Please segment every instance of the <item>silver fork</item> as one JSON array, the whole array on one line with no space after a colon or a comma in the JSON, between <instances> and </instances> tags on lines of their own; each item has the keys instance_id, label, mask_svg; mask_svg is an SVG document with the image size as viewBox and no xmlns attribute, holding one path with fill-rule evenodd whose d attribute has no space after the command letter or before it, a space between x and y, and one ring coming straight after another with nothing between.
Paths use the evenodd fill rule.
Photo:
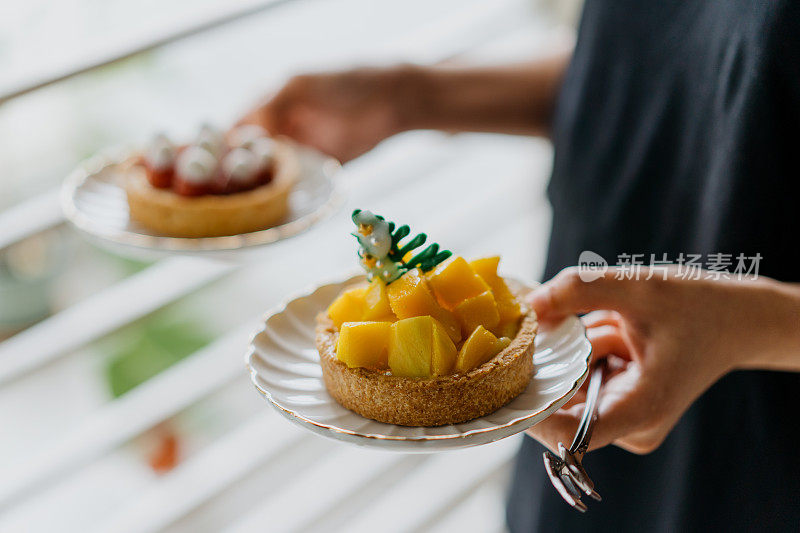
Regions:
<instances>
[{"instance_id":1,"label":"silver fork","mask_svg":"<svg viewBox=\"0 0 800 533\"><path fill-rule=\"evenodd\" d=\"M559 456L549 451L544 451L543 458L547 474L556 489L565 501L580 512L586 512L587 506L580 500L584 494L600 502L601 497L594 489L594 485L582 465L582 460L588 448L594 426L597 419L597 406L599 394L606 368L606 360L602 360L597 363L592 372L587 392L585 406L576 434L568 450L560 441L558 445Z\"/></svg>"}]
</instances>

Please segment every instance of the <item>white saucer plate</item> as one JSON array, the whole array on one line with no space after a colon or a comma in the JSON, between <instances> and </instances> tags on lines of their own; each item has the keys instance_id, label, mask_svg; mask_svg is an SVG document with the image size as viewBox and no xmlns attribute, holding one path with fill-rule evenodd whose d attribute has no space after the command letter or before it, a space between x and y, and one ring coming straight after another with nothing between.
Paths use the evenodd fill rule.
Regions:
<instances>
[{"instance_id":1,"label":"white saucer plate","mask_svg":"<svg viewBox=\"0 0 800 533\"><path fill-rule=\"evenodd\" d=\"M536 338L534 359L535 374L526 390L509 404L486 416L460 424L435 427L407 427L383 423L365 418L339 405L327 392L323 382L315 340L316 315L327 308L344 286L363 280L363 275L324 285L293 299L266 317L262 328L253 335L246 359L253 384L276 409L289 420L320 435L364 446L408 452L429 452L467 447L490 443L520 432L543 420L562 406L575 394L588 375L591 347L582 324L576 317L570 317L554 327L542 328Z\"/></svg>"},{"instance_id":2,"label":"white saucer plate","mask_svg":"<svg viewBox=\"0 0 800 533\"><path fill-rule=\"evenodd\" d=\"M226 254L271 244L294 236L307 230L333 213L341 205L343 197L333 178L341 166L333 159L308 148L297 147L302 172L289 197L290 215L283 224L260 231L240 235L204 238L181 238L164 236L150 231L130 220L125 191L120 185L119 165L130 158L132 150L117 150L115 154L98 155L84 162L66 178L62 188L61 203L66 219L97 244L114 252L139 258L156 258L169 253L207 254L211 253Z\"/></svg>"}]
</instances>

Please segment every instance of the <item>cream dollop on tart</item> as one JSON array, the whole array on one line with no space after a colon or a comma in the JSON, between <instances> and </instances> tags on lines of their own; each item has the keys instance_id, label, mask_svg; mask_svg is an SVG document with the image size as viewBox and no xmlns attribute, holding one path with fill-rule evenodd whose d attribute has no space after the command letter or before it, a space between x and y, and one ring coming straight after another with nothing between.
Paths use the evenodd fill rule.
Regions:
<instances>
[{"instance_id":1,"label":"cream dollop on tart","mask_svg":"<svg viewBox=\"0 0 800 533\"><path fill-rule=\"evenodd\" d=\"M269 137L268 132L262 127L255 125L244 125L234 128L228 135L229 142L232 147L240 147L250 149L252 145L252 143L259 139L264 139Z\"/></svg>"},{"instance_id":2,"label":"cream dollop on tart","mask_svg":"<svg viewBox=\"0 0 800 533\"><path fill-rule=\"evenodd\" d=\"M271 166L275 160L276 150L275 140L261 137L249 142L245 147L254 154L257 169L262 170Z\"/></svg>"},{"instance_id":3,"label":"cream dollop on tart","mask_svg":"<svg viewBox=\"0 0 800 533\"><path fill-rule=\"evenodd\" d=\"M208 149L198 146L190 146L181 152L176 161L176 172L178 177L183 180L195 184L208 183L212 182L216 174L218 163L217 159Z\"/></svg>"},{"instance_id":4,"label":"cream dollop on tart","mask_svg":"<svg viewBox=\"0 0 800 533\"><path fill-rule=\"evenodd\" d=\"M204 149L213 155L218 158L222 156L227 149L224 133L220 130L209 124L203 124L198 132L193 145Z\"/></svg>"},{"instance_id":5,"label":"cream dollop on tart","mask_svg":"<svg viewBox=\"0 0 800 533\"><path fill-rule=\"evenodd\" d=\"M171 167L175 164L177 153L176 147L165 134L157 134L146 147L144 157L147 164L156 169L166 169Z\"/></svg>"},{"instance_id":6,"label":"cream dollop on tart","mask_svg":"<svg viewBox=\"0 0 800 533\"><path fill-rule=\"evenodd\" d=\"M236 184L242 185L250 183L255 179L259 168L257 158L255 154L246 148L238 147L232 150L226 155L222 161L223 172L227 179Z\"/></svg>"}]
</instances>

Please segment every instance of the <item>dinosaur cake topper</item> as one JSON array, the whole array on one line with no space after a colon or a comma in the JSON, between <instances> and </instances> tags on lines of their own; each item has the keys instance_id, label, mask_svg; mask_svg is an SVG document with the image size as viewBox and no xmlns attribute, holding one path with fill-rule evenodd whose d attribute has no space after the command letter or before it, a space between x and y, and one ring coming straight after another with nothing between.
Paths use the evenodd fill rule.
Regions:
<instances>
[{"instance_id":1,"label":"dinosaur cake topper","mask_svg":"<svg viewBox=\"0 0 800 533\"><path fill-rule=\"evenodd\" d=\"M359 242L360 248L358 252L361 264L366 271L368 281L379 278L388 284L396 280L406 272L414 268L419 268L424 272L432 269L452 255L449 250L439 250L439 245L435 242L413 256L412 253L426 242L427 236L422 232L401 245L400 242L411 233L408 224L396 228L394 222L386 221L382 216L376 215L369 211L357 209L352 212L352 219L359 229L353 234Z\"/></svg>"}]
</instances>

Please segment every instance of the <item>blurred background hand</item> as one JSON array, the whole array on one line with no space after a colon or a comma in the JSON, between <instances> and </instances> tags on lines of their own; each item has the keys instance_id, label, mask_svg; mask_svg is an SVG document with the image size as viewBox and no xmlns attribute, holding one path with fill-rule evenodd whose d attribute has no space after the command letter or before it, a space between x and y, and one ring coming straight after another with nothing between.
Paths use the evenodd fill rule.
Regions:
<instances>
[{"instance_id":1,"label":"blurred background hand","mask_svg":"<svg viewBox=\"0 0 800 533\"><path fill-rule=\"evenodd\" d=\"M259 125L274 135L284 135L346 162L370 150L382 140L399 132L414 129L434 129L452 132L471 131L534 135L548 135L558 88L572 50L559 47L551 55L528 62L486 66L429 66L403 65L381 68L360 68L346 71L302 74L291 78L276 94L248 113L240 122Z\"/></svg>"},{"instance_id":2,"label":"blurred background hand","mask_svg":"<svg viewBox=\"0 0 800 533\"><path fill-rule=\"evenodd\" d=\"M409 67L393 67L389 68L362 68L353 70L299 75L292 78L273 96L247 114L240 122L259 125L274 135L285 135L302 144L308 145L345 162L367 152L384 139L400 131L400 121L397 94Z\"/></svg>"}]
</instances>

